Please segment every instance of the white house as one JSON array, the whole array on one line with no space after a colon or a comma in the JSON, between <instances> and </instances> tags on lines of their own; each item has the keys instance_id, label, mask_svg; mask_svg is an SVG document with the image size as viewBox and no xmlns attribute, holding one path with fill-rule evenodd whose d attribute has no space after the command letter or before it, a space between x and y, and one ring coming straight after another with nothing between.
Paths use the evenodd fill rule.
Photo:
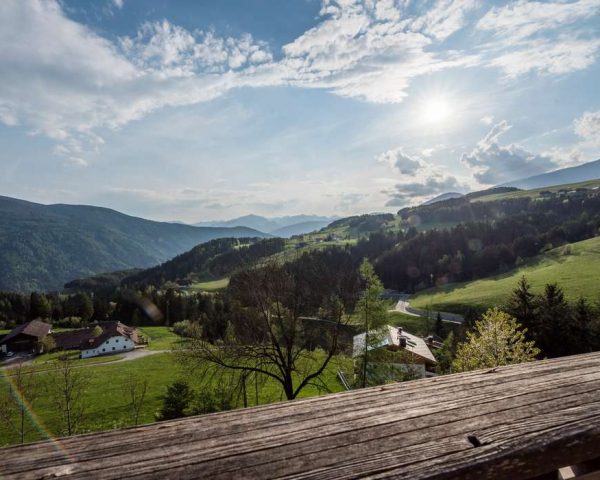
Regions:
<instances>
[{"instance_id":1,"label":"white house","mask_svg":"<svg viewBox=\"0 0 600 480\"><path fill-rule=\"evenodd\" d=\"M420 377L432 376L435 374L431 371L437 363L435 357L424 339L407 332L400 327L395 327L388 325L383 328L383 331L377 333L380 339L378 344L369 346L367 350L372 351L385 348L390 351L405 351L410 354L404 356L405 363L389 365L402 370L407 370L409 369ZM353 357L356 358L364 355L365 345L365 333L357 334L353 339Z\"/></svg>"},{"instance_id":2,"label":"white house","mask_svg":"<svg viewBox=\"0 0 600 480\"><path fill-rule=\"evenodd\" d=\"M125 325L119 322L104 322L100 325L103 331L99 336L86 339L80 346L81 352L81 358L86 358L134 350L136 346L141 342L136 329Z\"/></svg>"}]
</instances>

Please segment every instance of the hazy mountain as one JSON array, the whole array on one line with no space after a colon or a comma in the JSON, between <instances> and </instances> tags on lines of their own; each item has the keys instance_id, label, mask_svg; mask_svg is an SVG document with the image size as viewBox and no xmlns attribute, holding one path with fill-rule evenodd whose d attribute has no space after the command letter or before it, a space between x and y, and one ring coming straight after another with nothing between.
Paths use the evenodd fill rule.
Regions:
<instances>
[{"instance_id":1,"label":"hazy mountain","mask_svg":"<svg viewBox=\"0 0 600 480\"><path fill-rule=\"evenodd\" d=\"M423 205L430 205L439 202L451 199L460 198L464 196L463 194L456 192L448 192L439 195L423 203Z\"/></svg>"},{"instance_id":2,"label":"hazy mountain","mask_svg":"<svg viewBox=\"0 0 600 480\"><path fill-rule=\"evenodd\" d=\"M523 189L530 189L547 187L557 185L576 183L600 178L600 160L596 160L579 166L566 168L522 179L515 180L502 185L503 186L511 186Z\"/></svg>"},{"instance_id":3,"label":"hazy mountain","mask_svg":"<svg viewBox=\"0 0 600 480\"><path fill-rule=\"evenodd\" d=\"M229 227L244 226L268 233L281 236L288 236L305 233L319 229L338 219L340 217L330 217L314 215L299 215L270 218L256 215L248 215L224 221L219 221L201 222L194 225L198 226ZM295 226L295 228L289 230L293 234L279 234L274 232L281 230L285 233L285 228Z\"/></svg>"},{"instance_id":4,"label":"hazy mountain","mask_svg":"<svg viewBox=\"0 0 600 480\"><path fill-rule=\"evenodd\" d=\"M263 233L244 227L229 228L201 227L152 221L126 215L110 209L91 206L58 204L54 205L44 205L0 196L0 290L26 291L34 289L57 290L70 280L103 272L153 266L184 252L199 244L213 239L227 237L265 237Z\"/></svg>"},{"instance_id":5,"label":"hazy mountain","mask_svg":"<svg viewBox=\"0 0 600 480\"><path fill-rule=\"evenodd\" d=\"M314 221L302 222L279 228L270 232L270 234L281 237L285 238L289 238L295 235L299 235L319 230L325 227L330 224L332 220L327 220L325 221Z\"/></svg>"}]
</instances>

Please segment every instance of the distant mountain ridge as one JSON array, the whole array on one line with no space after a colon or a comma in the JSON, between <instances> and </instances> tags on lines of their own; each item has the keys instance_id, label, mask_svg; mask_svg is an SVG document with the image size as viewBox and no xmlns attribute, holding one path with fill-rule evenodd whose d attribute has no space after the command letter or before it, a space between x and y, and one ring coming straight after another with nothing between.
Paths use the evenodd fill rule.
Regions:
<instances>
[{"instance_id":1,"label":"distant mountain ridge","mask_svg":"<svg viewBox=\"0 0 600 480\"><path fill-rule=\"evenodd\" d=\"M279 217L266 217L252 214L228 220L203 222L193 224L196 226L229 227L243 226L274 235L284 237L307 233L323 228L340 217L331 217L315 215L298 215Z\"/></svg>"},{"instance_id":2,"label":"distant mountain ridge","mask_svg":"<svg viewBox=\"0 0 600 480\"><path fill-rule=\"evenodd\" d=\"M595 161L589 162L578 166L565 168L542 174L522 179L518 179L499 186L507 186L516 187L522 189L533 189L565 184L571 184L600 178L600 159Z\"/></svg>"},{"instance_id":3,"label":"distant mountain ridge","mask_svg":"<svg viewBox=\"0 0 600 480\"><path fill-rule=\"evenodd\" d=\"M464 194L456 192L448 192L439 195L423 203L422 205L429 205L451 199L460 198L464 196Z\"/></svg>"},{"instance_id":4,"label":"distant mountain ridge","mask_svg":"<svg viewBox=\"0 0 600 480\"><path fill-rule=\"evenodd\" d=\"M47 290L60 290L64 284L71 280L104 272L151 267L186 251L199 244L218 238L265 237L270 235L245 227L202 227L153 221L131 216L106 208L92 206L59 204L45 205L8 197L0 196L0 290L14 291Z\"/></svg>"}]
</instances>

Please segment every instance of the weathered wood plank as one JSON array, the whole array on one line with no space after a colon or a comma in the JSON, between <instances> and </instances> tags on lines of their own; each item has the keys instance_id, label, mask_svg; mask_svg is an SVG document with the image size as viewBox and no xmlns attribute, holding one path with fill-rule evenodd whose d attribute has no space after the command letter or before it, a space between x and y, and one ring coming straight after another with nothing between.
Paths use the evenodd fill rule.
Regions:
<instances>
[{"instance_id":1,"label":"weathered wood plank","mask_svg":"<svg viewBox=\"0 0 600 480\"><path fill-rule=\"evenodd\" d=\"M288 402L97 434L92 434L0 450L0 474L4 478L45 478L63 476L71 478L276 478L355 478L359 476L413 478L529 478L559 467L600 456L600 354L584 355L501 368L494 373L474 372L361 390L293 402ZM477 437L477 448L466 438L470 435Z\"/></svg>"},{"instance_id":2,"label":"weathered wood plank","mask_svg":"<svg viewBox=\"0 0 600 480\"><path fill-rule=\"evenodd\" d=\"M373 403L368 409L345 411L338 411L336 415L330 415L321 420L321 430L326 422L337 424L346 422L344 428L353 428L350 422L359 421L363 418L379 417L383 413L390 411L390 403L386 401L382 405L378 406ZM69 448L69 452L77 457L78 461L83 461L86 457L91 458L98 464L100 455L108 457L107 461L114 464L116 460L113 455L128 455L133 454L130 441L126 446L122 445L121 439L118 435L112 443L113 451L103 451L106 447L106 441L101 441L101 447L96 448L92 451L83 445L79 446L78 451ZM179 435L177 444L180 448L185 442L193 441L194 437L186 438L185 433L189 426L189 422L179 425L178 423L168 424L170 428L151 431L143 430L148 432L143 441L138 442L138 451L145 452L149 442L167 444L174 438L172 434ZM209 447L214 447L220 444L229 447L231 442L224 435L236 435L238 441L243 439L239 436L250 433L250 440L258 433L249 429L245 432L240 432L233 428L229 428L219 425L216 430L220 431L220 435L211 434L211 428L198 429L194 427L192 432L197 438L202 438L206 456ZM405 408L418 406L419 409L412 408L405 421L412 416L421 414L429 415L441 409L446 410L457 407L464 406L464 399L455 394L451 400L439 403L440 396L435 397L430 400L432 410L421 411L429 402L423 402L412 394L408 401L402 402ZM314 436L316 432L306 423L315 420L306 415L302 422L296 422L290 426L283 416L276 419L271 418L271 424L263 422L262 427L268 428L270 437L276 437L278 422L282 421L283 430L279 433L286 435L300 428L310 436ZM511 391L511 395L530 390L533 381L520 375L518 379L521 385L514 385ZM537 380L545 388L555 389L556 382L565 382L559 378L549 382L545 376ZM572 372L568 370L562 372L562 376L567 376L570 382L583 382L585 377L580 375L579 380L573 380ZM485 398L472 392L468 398L469 402L478 402ZM165 430L171 433L168 437L156 438L152 435ZM216 445L208 442L209 439L221 437ZM39 461L35 452L33 456L27 456L28 460ZM588 367L592 373L597 373L597 366ZM144 453L137 453L135 457L142 458ZM391 416L397 416L397 412L392 411ZM495 383L494 388L499 388L499 382ZM469 391L463 388L462 395ZM220 455L229 455L227 450ZM77 441L85 438L77 437ZM199 417L205 420L209 417ZM340 429L335 424L333 428ZM581 374L588 371L584 369ZM486 375L486 379L491 377Z\"/></svg>"}]
</instances>

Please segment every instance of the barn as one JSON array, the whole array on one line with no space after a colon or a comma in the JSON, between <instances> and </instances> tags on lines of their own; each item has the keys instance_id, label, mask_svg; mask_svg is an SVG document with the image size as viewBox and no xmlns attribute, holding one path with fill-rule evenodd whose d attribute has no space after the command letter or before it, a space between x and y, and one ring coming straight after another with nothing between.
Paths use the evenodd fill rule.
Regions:
<instances>
[{"instance_id":1,"label":"barn","mask_svg":"<svg viewBox=\"0 0 600 480\"><path fill-rule=\"evenodd\" d=\"M39 341L51 332L51 325L36 319L16 327L0 340L0 349L3 353L14 352L32 352L40 353Z\"/></svg>"}]
</instances>

